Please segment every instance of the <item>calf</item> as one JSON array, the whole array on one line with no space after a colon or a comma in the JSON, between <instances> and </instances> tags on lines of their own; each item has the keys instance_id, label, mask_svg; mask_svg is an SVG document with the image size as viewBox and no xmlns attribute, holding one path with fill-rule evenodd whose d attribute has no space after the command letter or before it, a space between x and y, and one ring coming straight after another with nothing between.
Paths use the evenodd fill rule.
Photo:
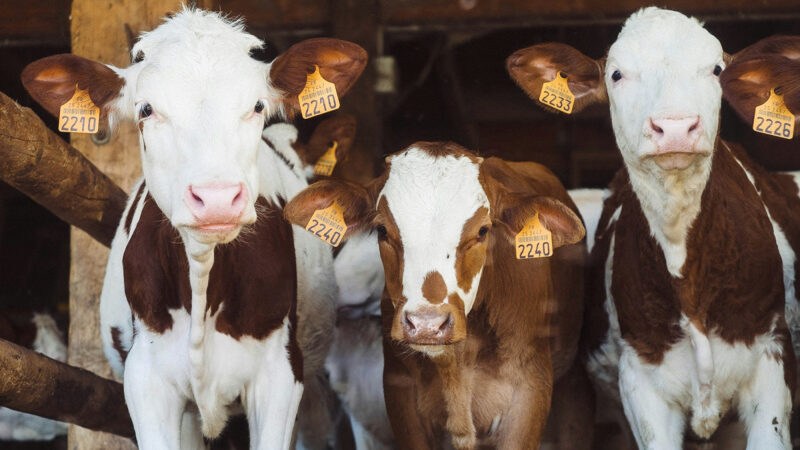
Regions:
<instances>
[{"instance_id":1,"label":"calf","mask_svg":"<svg viewBox=\"0 0 800 450\"><path fill-rule=\"evenodd\" d=\"M553 381L568 371L575 355L582 308L581 261L585 246L577 243L584 235L583 227L564 188L549 170L535 163L507 163L496 158L482 159L455 144L420 142L387 158L385 173L364 187L344 181L326 180L316 183L288 203L284 213L292 223L306 225L314 211L338 202L343 208L347 237L362 230L376 230L386 281L382 304L384 348L384 389L389 417L400 449L436 448L450 444L461 450L484 444L506 449L537 447L549 412ZM516 261L514 236L535 215L552 234L553 246L560 247L551 258ZM560 352L551 352L549 316L556 308L555 336ZM590 411L590 407L574 406L577 411Z\"/></svg>"},{"instance_id":2,"label":"calf","mask_svg":"<svg viewBox=\"0 0 800 450\"><path fill-rule=\"evenodd\" d=\"M72 55L58 55L32 63L22 74L29 92L52 113L79 88L87 89L102 118L134 120L138 126L144 179L135 186L111 247L101 301L101 331L106 355L118 376L124 375L125 395L141 449L203 447L203 436L213 438L223 430L231 407L239 402L249 418L251 448L288 448L292 440L295 417L304 386L320 376L333 327L335 286L330 249L282 220L281 205L308 184L260 139L265 119L270 116L292 117L299 108L298 96L315 68L344 95L367 63L364 50L354 44L330 39L313 39L296 44L269 65L249 57L263 42L244 31L241 21L232 22L215 13L185 8L151 32L145 33L132 49L133 64L125 69L115 68ZM303 400L311 408L314 400Z\"/></svg>"},{"instance_id":3,"label":"calf","mask_svg":"<svg viewBox=\"0 0 800 450\"><path fill-rule=\"evenodd\" d=\"M604 59L594 60L563 44L542 44L519 51L508 59L509 72L527 93L538 98L543 84L564 73L575 98L575 112L593 103L609 101L615 136L625 164L609 187L610 195L605 201L592 254L594 288L587 309L588 367L598 387L620 399L640 449L681 449L686 425L700 438L710 438L727 412L736 411L748 430L748 449L791 448L789 426L796 367L790 331L798 329L796 286L796 255L800 247L798 185L790 176L769 174L749 160L741 148L718 138L718 121L723 88L718 77L728 78L727 85L745 86L749 109L765 101L770 89L789 79L778 62L753 65L750 70L734 70L737 60L726 57L718 40L696 20L673 11L649 7L631 15ZM800 111L797 90L786 98L790 109Z\"/></svg>"}]
</instances>

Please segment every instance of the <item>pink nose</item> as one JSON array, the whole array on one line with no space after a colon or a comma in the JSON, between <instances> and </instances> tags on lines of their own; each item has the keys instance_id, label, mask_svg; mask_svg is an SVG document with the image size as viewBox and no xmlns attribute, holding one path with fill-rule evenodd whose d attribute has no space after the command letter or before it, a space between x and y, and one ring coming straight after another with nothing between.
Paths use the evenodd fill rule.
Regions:
<instances>
[{"instance_id":1,"label":"pink nose","mask_svg":"<svg viewBox=\"0 0 800 450\"><path fill-rule=\"evenodd\" d=\"M244 211L248 197L247 189L242 183L234 184L211 183L203 186L189 186L185 192L184 199L189 209L199 225L236 224Z\"/></svg>"},{"instance_id":2,"label":"pink nose","mask_svg":"<svg viewBox=\"0 0 800 450\"><path fill-rule=\"evenodd\" d=\"M453 326L454 320L452 314L443 312L433 308L427 309L428 308L412 312L405 312L403 318L403 330L405 339L409 342L414 344L429 345L440 345L445 343L453 336Z\"/></svg>"},{"instance_id":3,"label":"pink nose","mask_svg":"<svg viewBox=\"0 0 800 450\"><path fill-rule=\"evenodd\" d=\"M650 119L649 123L650 127L650 135L657 146L659 152L682 151L689 151L693 150L696 143L701 134L702 130L699 116L694 116L675 119L672 118Z\"/></svg>"}]
</instances>

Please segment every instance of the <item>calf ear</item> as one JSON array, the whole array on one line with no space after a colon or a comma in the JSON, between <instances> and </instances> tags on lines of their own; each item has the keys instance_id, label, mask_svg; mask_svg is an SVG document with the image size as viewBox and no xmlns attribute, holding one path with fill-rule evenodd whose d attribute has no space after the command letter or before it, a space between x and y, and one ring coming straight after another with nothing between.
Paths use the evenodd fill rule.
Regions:
<instances>
[{"instance_id":1,"label":"calf ear","mask_svg":"<svg viewBox=\"0 0 800 450\"><path fill-rule=\"evenodd\" d=\"M795 115L795 125L800 127L800 37L776 36L762 40L732 56L731 61L722 73L720 77L724 97L731 105L740 117L748 123L752 124L756 107L766 102L772 89L778 89L778 93L782 94L786 105Z\"/></svg>"},{"instance_id":2,"label":"calf ear","mask_svg":"<svg viewBox=\"0 0 800 450\"><path fill-rule=\"evenodd\" d=\"M517 51L507 58L506 63L507 70L516 83L538 104L544 108L549 109L538 101L543 83L553 81L560 71L567 75L569 88L575 97L573 111L577 112L594 103L607 103L607 95L603 78L603 69L604 61L591 59L572 47L564 44L556 43L546 43L533 46Z\"/></svg>"},{"instance_id":3,"label":"calf ear","mask_svg":"<svg viewBox=\"0 0 800 450\"><path fill-rule=\"evenodd\" d=\"M329 207L337 200L342 207L344 219L348 227L344 237L345 239L365 228L372 219L374 208L370 207L372 203L367 190L360 185L342 180L332 179L326 179L313 184L296 195L284 208L284 217L290 222L305 228L313 215L315 211Z\"/></svg>"},{"instance_id":4,"label":"calf ear","mask_svg":"<svg viewBox=\"0 0 800 450\"><path fill-rule=\"evenodd\" d=\"M342 40L327 38L316 38L303 41L290 47L287 51L276 58L273 62L270 69L270 78L272 85L283 93L287 116L292 117L300 108L297 97L306 85L307 75L314 72L315 65L319 67L320 75L326 80L335 84L338 96L343 96L352 86L365 68L367 61L367 54L365 50L356 44Z\"/></svg>"},{"instance_id":5,"label":"calf ear","mask_svg":"<svg viewBox=\"0 0 800 450\"><path fill-rule=\"evenodd\" d=\"M33 98L54 116L58 116L62 105L71 99L75 92L76 87L88 91L93 103L100 108L102 118L107 115L110 103L120 95L125 82L115 71L108 66L73 54L61 54L47 57L33 62L24 69L21 75L23 85Z\"/></svg>"},{"instance_id":6,"label":"calf ear","mask_svg":"<svg viewBox=\"0 0 800 450\"><path fill-rule=\"evenodd\" d=\"M315 129L308 143L308 148L306 154L307 164L314 164L328 149L332 142L337 142L336 154L337 164L346 160L355 138L357 127L357 123L355 117L349 114L337 114L321 122Z\"/></svg>"},{"instance_id":7,"label":"calf ear","mask_svg":"<svg viewBox=\"0 0 800 450\"><path fill-rule=\"evenodd\" d=\"M517 194L506 194L502 197L498 220L508 239L513 245L516 236L522 229L528 220L538 212L540 222L551 234L554 248L579 242L585 235L585 229L579 217L568 207L554 198L543 196L525 196Z\"/></svg>"}]
</instances>

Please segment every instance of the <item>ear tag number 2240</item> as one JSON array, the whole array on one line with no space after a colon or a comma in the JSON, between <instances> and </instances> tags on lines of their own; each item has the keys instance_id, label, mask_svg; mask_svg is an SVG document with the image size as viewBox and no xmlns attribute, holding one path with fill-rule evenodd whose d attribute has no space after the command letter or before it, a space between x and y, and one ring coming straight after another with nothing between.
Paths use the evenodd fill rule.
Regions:
<instances>
[{"instance_id":1,"label":"ear tag number 2240","mask_svg":"<svg viewBox=\"0 0 800 450\"><path fill-rule=\"evenodd\" d=\"M786 139L792 139L794 135L795 117L785 104L782 95L777 94L773 88L767 101L755 109L753 126L753 130L762 133Z\"/></svg>"},{"instance_id":2,"label":"ear tag number 2240","mask_svg":"<svg viewBox=\"0 0 800 450\"><path fill-rule=\"evenodd\" d=\"M515 251L517 259L528 259L546 257L552 256L553 249L551 232L540 223L538 211L534 216L528 220L520 231L516 236L515 243Z\"/></svg>"},{"instance_id":3,"label":"ear tag number 2240","mask_svg":"<svg viewBox=\"0 0 800 450\"><path fill-rule=\"evenodd\" d=\"M303 119L308 119L338 109L340 106L335 84L324 79L321 75L318 66L315 66L315 71L307 76L307 81L305 87L298 97L299 102Z\"/></svg>"},{"instance_id":4,"label":"ear tag number 2240","mask_svg":"<svg viewBox=\"0 0 800 450\"><path fill-rule=\"evenodd\" d=\"M87 90L80 90L76 84L75 92L71 99L60 106L58 130L63 132L76 133L84 133L93 134L98 131L99 112L99 108L93 103Z\"/></svg>"},{"instance_id":5,"label":"ear tag number 2240","mask_svg":"<svg viewBox=\"0 0 800 450\"><path fill-rule=\"evenodd\" d=\"M316 210L307 224L305 229L321 240L336 248L341 242L347 228L343 215L343 207L336 201L328 207L323 209Z\"/></svg>"},{"instance_id":6,"label":"ear tag number 2240","mask_svg":"<svg viewBox=\"0 0 800 450\"><path fill-rule=\"evenodd\" d=\"M539 101L544 104L567 114L571 114L574 105L575 97L569 89L567 76L562 72L558 72L554 80L544 83L540 92Z\"/></svg>"}]
</instances>

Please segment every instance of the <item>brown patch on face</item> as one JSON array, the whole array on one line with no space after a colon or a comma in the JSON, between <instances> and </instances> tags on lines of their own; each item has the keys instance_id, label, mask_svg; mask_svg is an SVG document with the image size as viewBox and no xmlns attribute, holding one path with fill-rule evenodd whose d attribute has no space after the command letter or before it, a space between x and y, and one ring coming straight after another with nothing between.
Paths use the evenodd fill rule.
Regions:
<instances>
[{"instance_id":1,"label":"brown patch on face","mask_svg":"<svg viewBox=\"0 0 800 450\"><path fill-rule=\"evenodd\" d=\"M430 302L434 304L442 303L447 294L447 288L443 278L438 271L428 272L422 284L422 295Z\"/></svg>"},{"instance_id":2,"label":"brown patch on face","mask_svg":"<svg viewBox=\"0 0 800 450\"><path fill-rule=\"evenodd\" d=\"M381 223L386 229L386 238L379 237L379 247L385 275L385 288L394 305L395 309L399 309L407 300L403 297L403 287L402 278L404 267L404 251L400 237L399 231L392 213L388 206L387 198L383 197L378 201L377 215L374 223Z\"/></svg>"},{"instance_id":3,"label":"brown patch on face","mask_svg":"<svg viewBox=\"0 0 800 450\"><path fill-rule=\"evenodd\" d=\"M457 293L453 293L448 296L448 306L451 307L449 312L453 315L454 322L453 327L453 335L452 342L459 342L463 340L467 337L467 320L465 312L465 306L463 301Z\"/></svg>"},{"instance_id":4,"label":"brown patch on face","mask_svg":"<svg viewBox=\"0 0 800 450\"><path fill-rule=\"evenodd\" d=\"M460 243L456 253L455 267L458 286L465 292L469 292L472 288L472 282L479 271L483 268L486 258L488 230L484 236L480 236L480 232L481 228L490 226L489 210L485 207L479 207L471 218L466 221L462 229L462 233L460 237Z\"/></svg>"},{"instance_id":5,"label":"brown patch on face","mask_svg":"<svg viewBox=\"0 0 800 450\"><path fill-rule=\"evenodd\" d=\"M411 149L416 148L435 158L451 156L458 158L463 157L468 157L473 163L479 163L482 159L462 146L451 142L439 142L419 141L412 144L405 149L388 156L385 160L390 161L392 157L406 152Z\"/></svg>"},{"instance_id":6,"label":"brown patch on face","mask_svg":"<svg viewBox=\"0 0 800 450\"><path fill-rule=\"evenodd\" d=\"M128 352L124 347L121 340L120 336L121 332L119 328L115 327L111 327L112 344L114 348L120 356L122 362L125 363L128 353Z\"/></svg>"}]
</instances>

